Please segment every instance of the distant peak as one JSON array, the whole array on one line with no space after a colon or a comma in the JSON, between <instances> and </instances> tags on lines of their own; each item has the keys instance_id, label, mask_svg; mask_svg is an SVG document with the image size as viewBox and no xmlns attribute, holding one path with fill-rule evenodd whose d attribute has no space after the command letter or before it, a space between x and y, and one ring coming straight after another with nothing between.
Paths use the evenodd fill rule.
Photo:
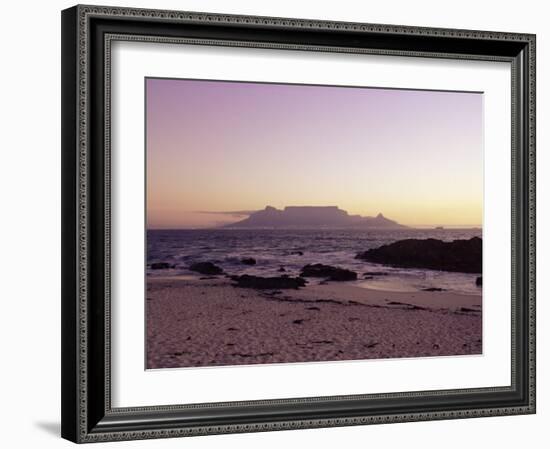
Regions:
<instances>
[{"instance_id":1,"label":"distant peak","mask_svg":"<svg viewBox=\"0 0 550 449\"><path fill-rule=\"evenodd\" d=\"M338 206L332 205L323 206L307 205L293 205L291 206L285 206L285 209L293 209L297 208L304 209L338 209Z\"/></svg>"},{"instance_id":2,"label":"distant peak","mask_svg":"<svg viewBox=\"0 0 550 449\"><path fill-rule=\"evenodd\" d=\"M226 225L226 227L245 227L258 228L265 227L269 228L276 227L280 228L289 227L365 227L402 228L403 226L396 222L385 218L381 212L375 217L366 217L358 215L349 215L347 211L341 209L337 206L286 206L282 210L271 206L266 206L265 209L252 214L247 218L236 223Z\"/></svg>"}]
</instances>

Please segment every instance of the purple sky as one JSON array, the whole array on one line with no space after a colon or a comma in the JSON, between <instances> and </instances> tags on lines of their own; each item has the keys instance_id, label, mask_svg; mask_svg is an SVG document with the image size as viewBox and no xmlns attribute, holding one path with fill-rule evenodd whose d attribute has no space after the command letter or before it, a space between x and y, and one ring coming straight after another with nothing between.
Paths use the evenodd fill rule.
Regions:
<instances>
[{"instance_id":1,"label":"purple sky","mask_svg":"<svg viewBox=\"0 0 550 449\"><path fill-rule=\"evenodd\" d=\"M147 218L149 228L169 228L209 226L237 219L228 215L202 214L197 211L257 210L269 205L280 207L291 205L337 205L353 214L374 215L379 212L402 223L412 225L480 225L482 216L483 94L475 93L401 90L187 80L146 79L147 119Z\"/></svg>"}]
</instances>

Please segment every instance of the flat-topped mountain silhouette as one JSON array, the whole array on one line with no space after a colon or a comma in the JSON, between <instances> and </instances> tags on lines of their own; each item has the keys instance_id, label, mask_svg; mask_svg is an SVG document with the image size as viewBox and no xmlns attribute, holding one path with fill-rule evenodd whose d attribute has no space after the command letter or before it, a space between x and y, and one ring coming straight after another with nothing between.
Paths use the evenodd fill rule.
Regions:
<instances>
[{"instance_id":1,"label":"flat-topped mountain silhouette","mask_svg":"<svg viewBox=\"0 0 550 449\"><path fill-rule=\"evenodd\" d=\"M400 224L395 221L385 218L381 213L374 217L365 217L358 215L350 215L344 210L340 209L336 206L288 206L281 210L268 206L264 209L253 213L247 218L238 222L225 225L226 228L293 228L300 227L304 228L327 227L338 227L377 228L405 228L406 226Z\"/></svg>"}]
</instances>

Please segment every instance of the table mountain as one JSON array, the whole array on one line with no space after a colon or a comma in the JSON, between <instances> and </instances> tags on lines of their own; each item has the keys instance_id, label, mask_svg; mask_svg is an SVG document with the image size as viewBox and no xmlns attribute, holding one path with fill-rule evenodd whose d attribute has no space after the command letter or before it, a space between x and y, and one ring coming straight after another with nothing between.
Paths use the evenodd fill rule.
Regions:
<instances>
[{"instance_id":1,"label":"table mountain","mask_svg":"<svg viewBox=\"0 0 550 449\"><path fill-rule=\"evenodd\" d=\"M406 228L404 226L379 214L375 217L365 217L358 215L351 215L336 206L288 206L281 210L268 206L264 209L253 213L247 218L238 222L223 226L229 228L292 228L331 227L382 228Z\"/></svg>"}]
</instances>

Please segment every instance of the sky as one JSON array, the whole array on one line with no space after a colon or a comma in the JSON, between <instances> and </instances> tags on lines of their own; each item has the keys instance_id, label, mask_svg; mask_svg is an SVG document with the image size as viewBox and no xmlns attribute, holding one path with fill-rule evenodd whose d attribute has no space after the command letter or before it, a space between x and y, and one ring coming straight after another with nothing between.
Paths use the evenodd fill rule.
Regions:
<instances>
[{"instance_id":1,"label":"sky","mask_svg":"<svg viewBox=\"0 0 550 449\"><path fill-rule=\"evenodd\" d=\"M261 210L268 205L279 208L287 206L338 206L352 214L371 216L381 214L408 226L481 226L483 189L483 93L430 91L353 87L301 85L146 78L146 95L147 225L148 229L210 227L243 219L245 215L235 212Z\"/></svg>"}]
</instances>

